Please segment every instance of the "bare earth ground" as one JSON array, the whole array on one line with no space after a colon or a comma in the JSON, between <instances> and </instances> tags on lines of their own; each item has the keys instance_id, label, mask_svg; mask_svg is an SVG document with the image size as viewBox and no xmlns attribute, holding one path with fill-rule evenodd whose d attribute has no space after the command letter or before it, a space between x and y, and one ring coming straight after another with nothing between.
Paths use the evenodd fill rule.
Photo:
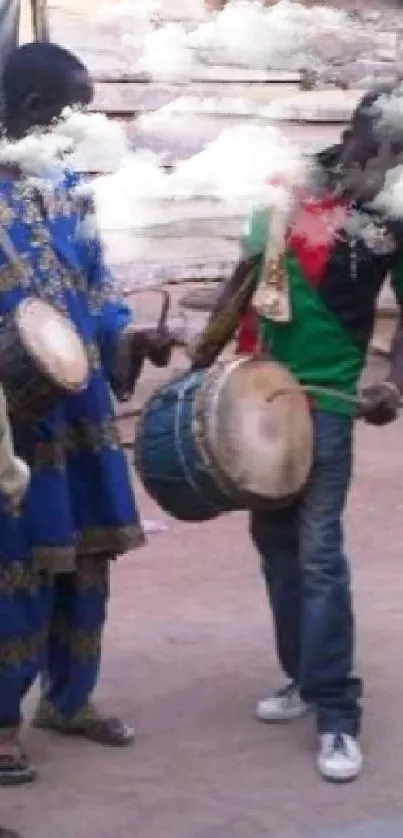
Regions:
<instances>
[{"instance_id":1,"label":"bare earth ground","mask_svg":"<svg viewBox=\"0 0 403 838\"><path fill-rule=\"evenodd\" d=\"M376 818L403 816L403 750L401 652L403 634L402 517L401 444L403 421L384 433L359 427L356 477L349 510L349 547L353 561L359 632L359 667L366 680L364 743L367 761L361 781L344 789L326 785L316 777L312 763L314 742L311 719L283 728L262 727L253 718L255 701L279 679L258 562L248 541L244 516L238 515L196 528L169 521L167 533L151 536L147 547L119 563L113 575L112 599L100 696L105 706L137 724L139 740L132 750L111 753L89 744L80 744L29 731L26 742L41 771L41 781L31 788L1 792L1 821L20 828L28 838L102 838L142 835L147 838L254 838L310 835L310 829ZM160 521L164 518L139 490L139 499L144 516Z\"/></svg>"},{"instance_id":2,"label":"bare earth ground","mask_svg":"<svg viewBox=\"0 0 403 838\"><path fill-rule=\"evenodd\" d=\"M357 784L339 789L320 782L313 769L314 743L312 719L283 728L263 727L253 720L255 702L280 678L273 650L271 628L256 556L247 538L245 517L239 514L196 528L168 520L168 532L151 536L147 546L114 567L110 616L105 647L103 678L99 696L104 706L138 725L137 746L124 752L107 752L94 745L62 740L29 730L25 741L42 774L39 783L31 788L0 792L0 822L21 830L26 838L221 838L300 838L330 826L403 816L403 680L402 673L403 613L402 536L403 532L402 421L382 432L359 426L356 477L348 513L348 541L353 563L358 623L358 660L366 683L363 745L367 756L364 774ZM166 520L139 488L138 497L144 518ZM30 697L27 710L31 712L34 697Z\"/></svg>"}]
</instances>

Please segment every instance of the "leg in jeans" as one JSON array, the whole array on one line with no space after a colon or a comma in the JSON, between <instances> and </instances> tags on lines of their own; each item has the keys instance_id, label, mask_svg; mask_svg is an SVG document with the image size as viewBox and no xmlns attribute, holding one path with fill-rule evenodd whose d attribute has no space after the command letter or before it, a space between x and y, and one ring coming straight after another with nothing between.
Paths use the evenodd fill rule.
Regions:
<instances>
[{"instance_id":1,"label":"leg in jeans","mask_svg":"<svg viewBox=\"0 0 403 838\"><path fill-rule=\"evenodd\" d=\"M351 474L352 421L346 417L319 412L314 415L315 442L314 463L310 480L297 505L282 512L252 514L252 537L262 556L263 569L273 609L279 658L288 676L299 683L302 697L317 708L319 732L342 732L356 736L359 731L361 682L351 676L353 661L353 624L348 566L343 550L342 516Z\"/></svg>"},{"instance_id":2,"label":"leg in jeans","mask_svg":"<svg viewBox=\"0 0 403 838\"><path fill-rule=\"evenodd\" d=\"M301 577L299 563L299 547L298 508L294 506L271 512L252 512L250 530L253 541L261 557L262 569L273 613L277 652L280 663L287 677L296 683L299 678L300 642Z\"/></svg>"},{"instance_id":3,"label":"leg in jeans","mask_svg":"<svg viewBox=\"0 0 403 838\"><path fill-rule=\"evenodd\" d=\"M359 701L361 694L361 681L352 677L354 640L349 567L344 551L342 518L351 476L353 421L346 417L319 412L314 415L315 439L314 465L311 477L300 503L300 556L302 585L301 608L301 642L299 682L303 698L317 707L318 732L346 733L356 737L359 732L361 711Z\"/></svg>"}]
</instances>

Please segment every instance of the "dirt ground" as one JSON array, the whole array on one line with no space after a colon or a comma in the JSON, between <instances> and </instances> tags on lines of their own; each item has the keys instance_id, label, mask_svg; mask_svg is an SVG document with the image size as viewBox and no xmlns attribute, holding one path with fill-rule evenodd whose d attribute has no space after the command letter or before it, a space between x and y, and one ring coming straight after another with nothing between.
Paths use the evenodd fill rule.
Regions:
<instances>
[{"instance_id":1,"label":"dirt ground","mask_svg":"<svg viewBox=\"0 0 403 838\"><path fill-rule=\"evenodd\" d=\"M363 744L367 760L362 778L353 786L338 788L326 785L315 775L312 720L306 719L284 728L263 726L254 720L255 703L280 677L273 651L272 634L257 559L248 540L244 515L235 515L196 528L168 520L138 491L144 517L167 524L168 531L151 536L147 546L119 563L113 575L112 598L99 697L104 706L136 724L139 736L132 750L110 753L97 746L64 741L43 733L27 731L26 744L42 775L36 786L0 793L1 821L20 829L26 838L122 838L141 834L145 838L298 838L328 826L403 816L403 751L401 650L403 634L402 514L401 444L403 420L385 432L359 427L355 480L348 516L348 538L353 567L358 621L358 662L366 681Z\"/></svg>"},{"instance_id":2,"label":"dirt ground","mask_svg":"<svg viewBox=\"0 0 403 838\"><path fill-rule=\"evenodd\" d=\"M281 681L273 649L271 626L257 559L247 536L247 523L244 515L227 516L212 524L194 527L169 520L138 490L138 498L144 518L167 524L167 531L150 536L147 546L118 563L113 572L112 596L99 698L105 708L135 724L139 733L134 748L113 753L91 744L79 744L27 729L24 741L40 772L40 781L28 789L0 790L0 823L20 830L24 838L294 838L310 838L332 827L384 818L403 819L403 726L400 719L403 702L402 650L403 636L403 537L402 418L394 427L380 432L360 425L357 435L356 475L348 512L348 540L352 561L358 625L358 667L365 680L365 711L363 741L366 760L363 776L355 785L339 788L324 784L314 773L314 732L311 718L283 727L264 727L253 718L256 701ZM27 719L32 711L35 696L28 697ZM87 14L99 1L85 0ZM81 7L77 0L68 6Z\"/></svg>"}]
</instances>

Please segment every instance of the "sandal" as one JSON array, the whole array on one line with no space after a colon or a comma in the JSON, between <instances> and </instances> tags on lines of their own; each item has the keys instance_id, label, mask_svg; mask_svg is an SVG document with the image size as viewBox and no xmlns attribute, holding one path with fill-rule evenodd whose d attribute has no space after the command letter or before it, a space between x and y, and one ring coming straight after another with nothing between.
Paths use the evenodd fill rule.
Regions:
<instances>
[{"instance_id":1,"label":"sandal","mask_svg":"<svg viewBox=\"0 0 403 838\"><path fill-rule=\"evenodd\" d=\"M21 749L19 745L14 745L8 754L4 753L0 755L0 787L8 787L24 785L32 782L37 778L37 773ZM7 838L7 831L0 830L0 838Z\"/></svg>"},{"instance_id":2,"label":"sandal","mask_svg":"<svg viewBox=\"0 0 403 838\"><path fill-rule=\"evenodd\" d=\"M76 736L80 736L90 741L105 745L111 747L124 747L131 745L135 737L135 731L116 717L100 717L87 722L83 727L64 731Z\"/></svg>"},{"instance_id":3,"label":"sandal","mask_svg":"<svg viewBox=\"0 0 403 838\"><path fill-rule=\"evenodd\" d=\"M48 704L42 704L33 722L35 728L52 731L67 736L83 738L89 741L111 747L125 747L132 744L136 732L117 717L105 717L98 714L94 708L89 707L87 712L83 713L81 718L70 723L64 722L53 713Z\"/></svg>"}]
</instances>

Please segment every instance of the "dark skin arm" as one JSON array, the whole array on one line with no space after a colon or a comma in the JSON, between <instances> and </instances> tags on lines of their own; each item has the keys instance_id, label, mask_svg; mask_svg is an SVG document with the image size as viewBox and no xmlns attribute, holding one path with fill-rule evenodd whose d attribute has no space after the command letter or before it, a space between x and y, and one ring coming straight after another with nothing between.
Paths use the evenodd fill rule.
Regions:
<instances>
[{"instance_id":1,"label":"dark skin arm","mask_svg":"<svg viewBox=\"0 0 403 838\"><path fill-rule=\"evenodd\" d=\"M390 368L388 378L382 384L364 389L362 396L366 405L361 413L368 423L378 426L382 426L394 421L397 417L403 391L403 309L401 309L399 321L392 345Z\"/></svg>"},{"instance_id":2,"label":"dark skin arm","mask_svg":"<svg viewBox=\"0 0 403 838\"><path fill-rule=\"evenodd\" d=\"M384 135L378 143L376 136L356 136L354 132L347 132L344 139L341 155L344 171L339 184L340 191L348 196L359 205L371 202L382 190L388 172L403 163L403 152L396 153L389 137ZM391 360L388 378L381 384L367 388L362 392L363 404L360 414L368 423L378 426L383 426L396 419L403 391L403 307L401 306L399 322L391 349ZM365 146L365 139L369 139L369 146Z\"/></svg>"},{"instance_id":3,"label":"dark skin arm","mask_svg":"<svg viewBox=\"0 0 403 838\"><path fill-rule=\"evenodd\" d=\"M403 393L403 307L400 312L400 316L398 325L392 347L391 362L390 375L389 377L391 382L396 385L400 392Z\"/></svg>"},{"instance_id":4,"label":"dark skin arm","mask_svg":"<svg viewBox=\"0 0 403 838\"><path fill-rule=\"evenodd\" d=\"M121 401L126 401L132 396L135 385L141 374L146 358L155 366L164 367L169 364L175 340L166 327L161 325L154 328L143 328L129 325L121 337L116 359L114 380L112 384L116 397Z\"/></svg>"},{"instance_id":5,"label":"dark skin arm","mask_svg":"<svg viewBox=\"0 0 403 838\"><path fill-rule=\"evenodd\" d=\"M190 353L192 361L192 370L208 368L233 337L239 325L240 319L246 311L252 297L255 286L255 269L260 264L261 256L246 257L240 261L229 280L225 283L203 332L197 339Z\"/></svg>"}]
</instances>

